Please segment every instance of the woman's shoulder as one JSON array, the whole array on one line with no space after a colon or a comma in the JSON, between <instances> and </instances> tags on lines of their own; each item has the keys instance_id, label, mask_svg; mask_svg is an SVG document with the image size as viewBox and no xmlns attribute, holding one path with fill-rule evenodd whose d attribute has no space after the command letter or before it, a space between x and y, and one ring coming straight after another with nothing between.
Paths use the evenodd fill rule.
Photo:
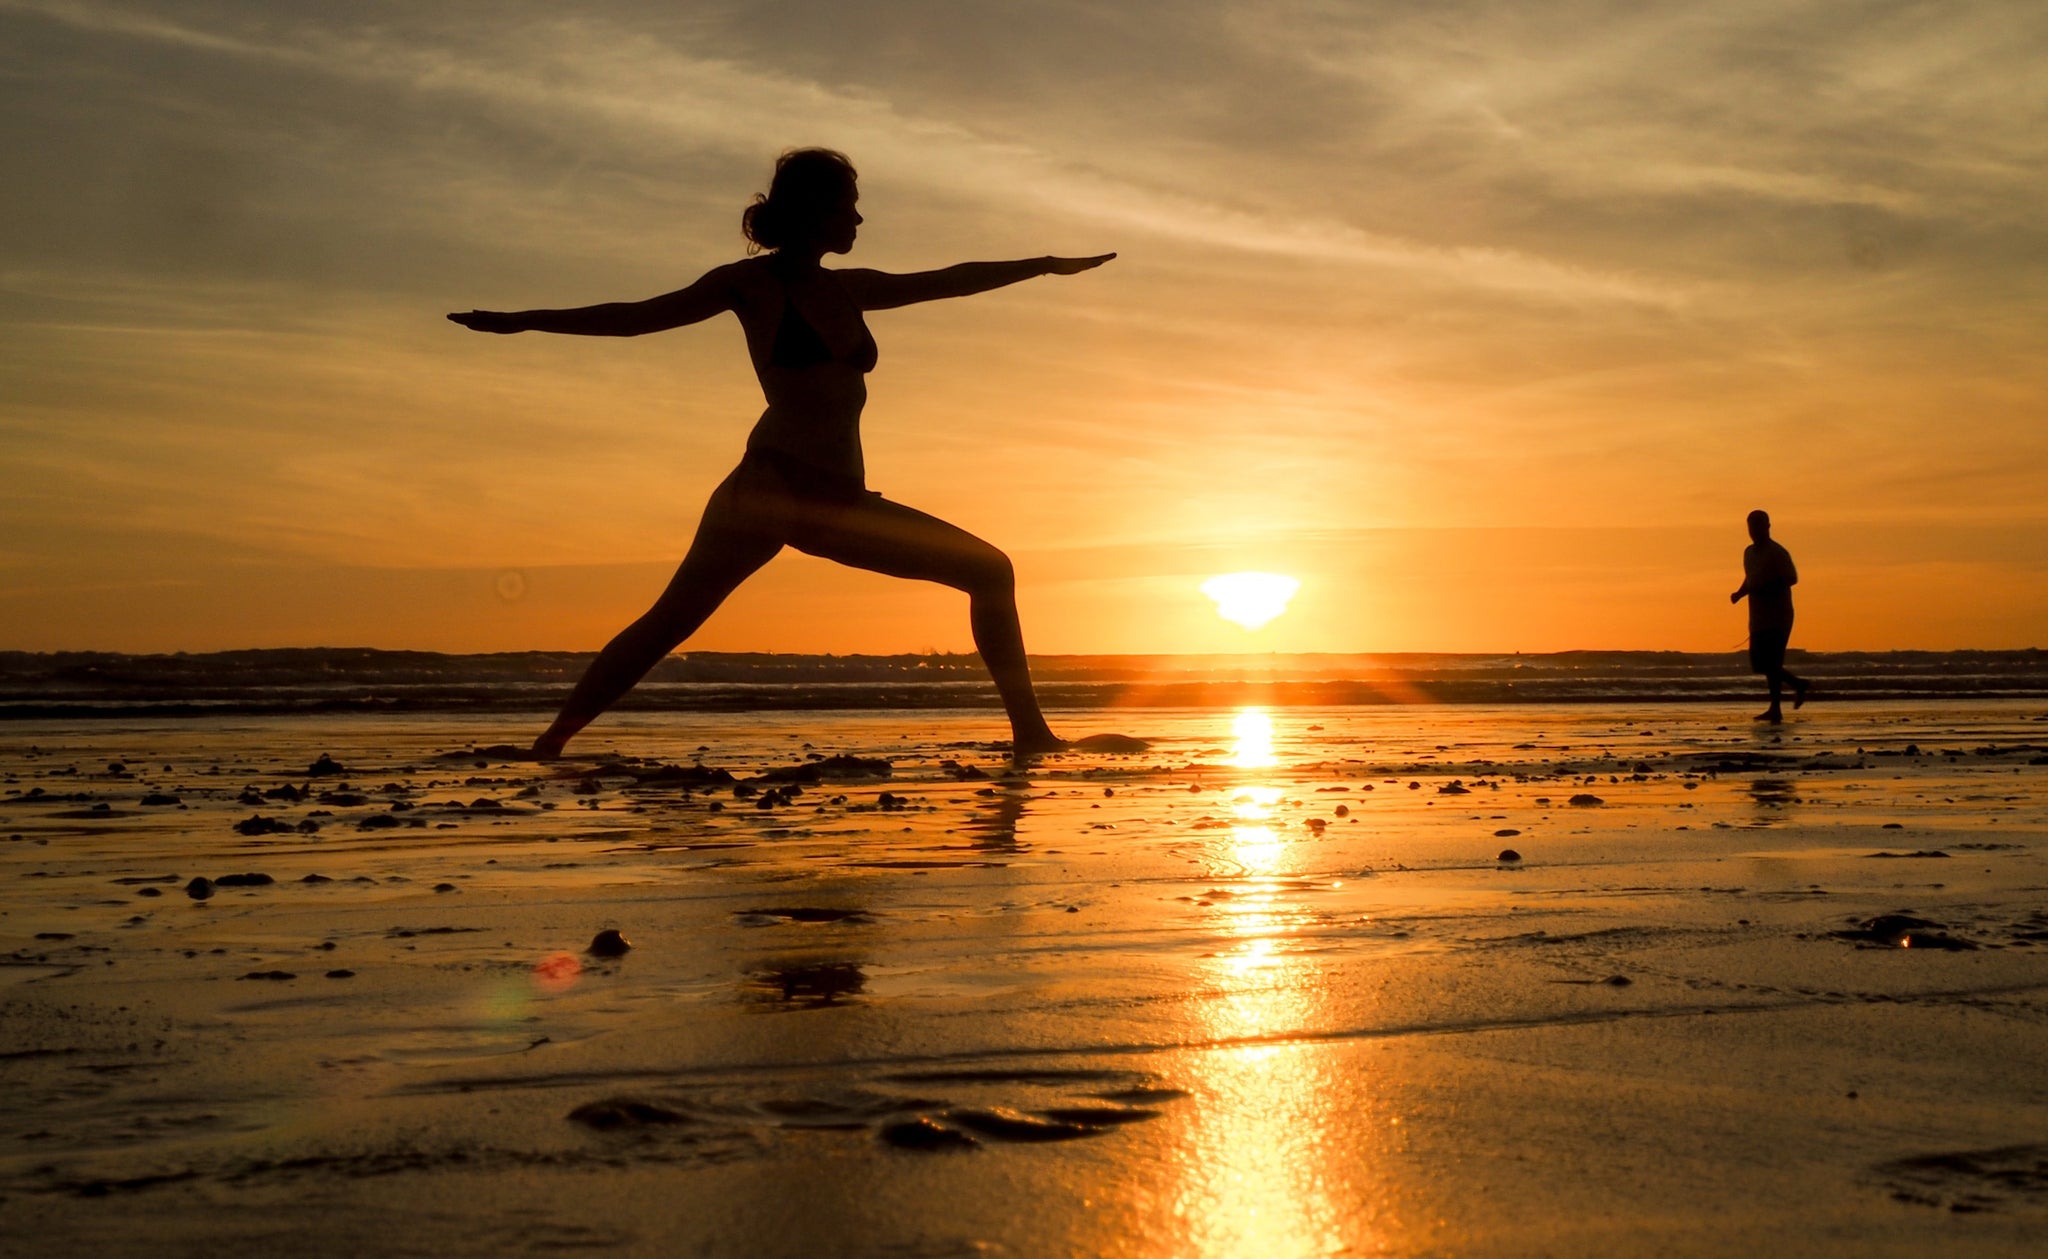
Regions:
<instances>
[{"instance_id":1,"label":"woman's shoulder","mask_svg":"<svg viewBox=\"0 0 2048 1259\"><path fill-rule=\"evenodd\" d=\"M770 266L771 255L763 254L734 261L715 268L711 274L719 277L729 287L739 305L758 305L769 299L779 302L784 287L781 279Z\"/></svg>"}]
</instances>

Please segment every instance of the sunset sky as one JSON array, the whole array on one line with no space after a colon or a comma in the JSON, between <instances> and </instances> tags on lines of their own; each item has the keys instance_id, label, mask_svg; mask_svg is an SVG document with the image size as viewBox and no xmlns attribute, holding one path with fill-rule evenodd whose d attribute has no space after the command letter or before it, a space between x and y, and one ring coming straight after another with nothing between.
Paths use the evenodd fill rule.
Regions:
<instances>
[{"instance_id":1,"label":"sunset sky","mask_svg":"<svg viewBox=\"0 0 2048 1259\"><path fill-rule=\"evenodd\" d=\"M162 650L324 645L480 650L596 648L658 593L762 405L733 319L633 340L466 333L444 313L645 298L742 254L737 217L784 147L829 144L860 166L865 227L849 264L910 271L970 259L1120 252L1106 269L871 317L882 350L865 422L870 486L964 525L1012 553L1033 652L1732 650L1746 634L1736 587L1747 511L1767 507L1802 570L1795 647L2048 647L2048 5L2013 3L1344 3L1339 0L624 4L0 0L0 648ZM754 579L689 647L858 653L969 647L964 596L836 569L790 553ZM1298 578L1289 612L1254 632L1221 620L1199 585L1241 568Z\"/></svg>"}]
</instances>

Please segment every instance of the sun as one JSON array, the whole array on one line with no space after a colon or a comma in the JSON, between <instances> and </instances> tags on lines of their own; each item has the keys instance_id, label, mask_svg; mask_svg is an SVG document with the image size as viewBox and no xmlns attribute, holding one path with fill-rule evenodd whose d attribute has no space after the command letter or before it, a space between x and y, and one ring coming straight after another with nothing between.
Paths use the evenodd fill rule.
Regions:
<instances>
[{"instance_id":1,"label":"sun","mask_svg":"<svg viewBox=\"0 0 2048 1259\"><path fill-rule=\"evenodd\" d=\"M1248 630L1257 630L1285 612L1289 601L1300 588L1300 581L1286 575L1247 571L1214 576L1201 585L1200 590L1216 603L1219 616Z\"/></svg>"}]
</instances>

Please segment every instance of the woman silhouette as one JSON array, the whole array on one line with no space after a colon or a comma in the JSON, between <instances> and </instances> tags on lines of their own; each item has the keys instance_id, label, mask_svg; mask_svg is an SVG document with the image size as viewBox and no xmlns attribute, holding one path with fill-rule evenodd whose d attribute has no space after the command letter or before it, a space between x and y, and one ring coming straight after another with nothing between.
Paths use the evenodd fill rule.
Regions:
<instances>
[{"instance_id":1,"label":"woman silhouette","mask_svg":"<svg viewBox=\"0 0 2048 1259\"><path fill-rule=\"evenodd\" d=\"M1070 275L1102 265L1116 255L969 263L907 275L821 266L824 255L849 253L860 225L855 170L843 153L813 147L787 152L778 159L769 191L743 211L741 229L759 255L715 268L685 288L643 301L558 310L458 313L447 317L472 330L502 334L529 331L598 336L636 336L700 322L729 310L738 317L768 405L749 437L743 459L710 496L691 547L655 605L606 645L532 749L537 758L550 759L699 627L741 583L787 546L861 569L944 584L969 594L972 636L1005 704L1017 757L1072 747L1052 733L1038 705L1028 671L1008 556L965 530L867 490L859 424L877 351L862 312L978 293L1044 274ZM1117 735L1084 742L1118 751Z\"/></svg>"}]
</instances>

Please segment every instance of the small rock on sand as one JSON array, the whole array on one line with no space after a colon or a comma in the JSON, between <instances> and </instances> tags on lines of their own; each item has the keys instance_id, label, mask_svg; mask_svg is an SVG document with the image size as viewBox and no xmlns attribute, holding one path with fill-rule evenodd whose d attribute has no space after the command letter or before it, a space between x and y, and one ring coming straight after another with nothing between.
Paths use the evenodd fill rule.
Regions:
<instances>
[{"instance_id":1,"label":"small rock on sand","mask_svg":"<svg viewBox=\"0 0 2048 1259\"><path fill-rule=\"evenodd\" d=\"M828 780L854 780L892 777L894 771L891 762L878 758L864 758L842 754L807 763L768 769L756 778L755 782L780 782L813 783Z\"/></svg>"},{"instance_id":2,"label":"small rock on sand","mask_svg":"<svg viewBox=\"0 0 2048 1259\"><path fill-rule=\"evenodd\" d=\"M1512 863L1521 861L1523 856L1515 849L1504 849L1499 854L1497 860L1504 863Z\"/></svg>"},{"instance_id":3,"label":"small rock on sand","mask_svg":"<svg viewBox=\"0 0 2048 1259\"><path fill-rule=\"evenodd\" d=\"M626 1098L616 1098L587 1103L572 1110L567 1119L601 1131L689 1123L690 1117L680 1112L652 1103Z\"/></svg>"},{"instance_id":4,"label":"small rock on sand","mask_svg":"<svg viewBox=\"0 0 2048 1259\"><path fill-rule=\"evenodd\" d=\"M196 900L204 900L210 898L214 893L214 885L213 881L203 876L198 876L189 881L186 885L185 890L188 896Z\"/></svg>"},{"instance_id":5,"label":"small rock on sand","mask_svg":"<svg viewBox=\"0 0 2048 1259\"><path fill-rule=\"evenodd\" d=\"M440 760L471 760L530 761L537 759L530 748L506 744L499 744L440 753Z\"/></svg>"},{"instance_id":6,"label":"small rock on sand","mask_svg":"<svg viewBox=\"0 0 2048 1259\"><path fill-rule=\"evenodd\" d=\"M1833 937L1863 944L1926 951L1975 951L1979 946L1972 942L1949 934L1944 924L1903 912L1895 912L1856 922L1854 929L1832 932Z\"/></svg>"},{"instance_id":7,"label":"small rock on sand","mask_svg":"<svg viewBox=\"0 0 2048 1259\"><path fill-rule=\"evenodd\" d=\"M612 929L598 931L585 951L591 956L603 958L616 958L624 956L633 946L618 930Z\"/></svg>"},{"instance_id":8,"label":"small rock on sand","mask_svg":"<svg viewBox=\"0 0 2048 1259\"><path fill-rule=\"evenodd\" d=\"M889 1124L881 1129L879 1135L883 1142L896 1148L928 1152L975 1149L978 1144L973 1137L937 1123L925 1116L912 1120Z\"/></svg>"}]
</instances>

